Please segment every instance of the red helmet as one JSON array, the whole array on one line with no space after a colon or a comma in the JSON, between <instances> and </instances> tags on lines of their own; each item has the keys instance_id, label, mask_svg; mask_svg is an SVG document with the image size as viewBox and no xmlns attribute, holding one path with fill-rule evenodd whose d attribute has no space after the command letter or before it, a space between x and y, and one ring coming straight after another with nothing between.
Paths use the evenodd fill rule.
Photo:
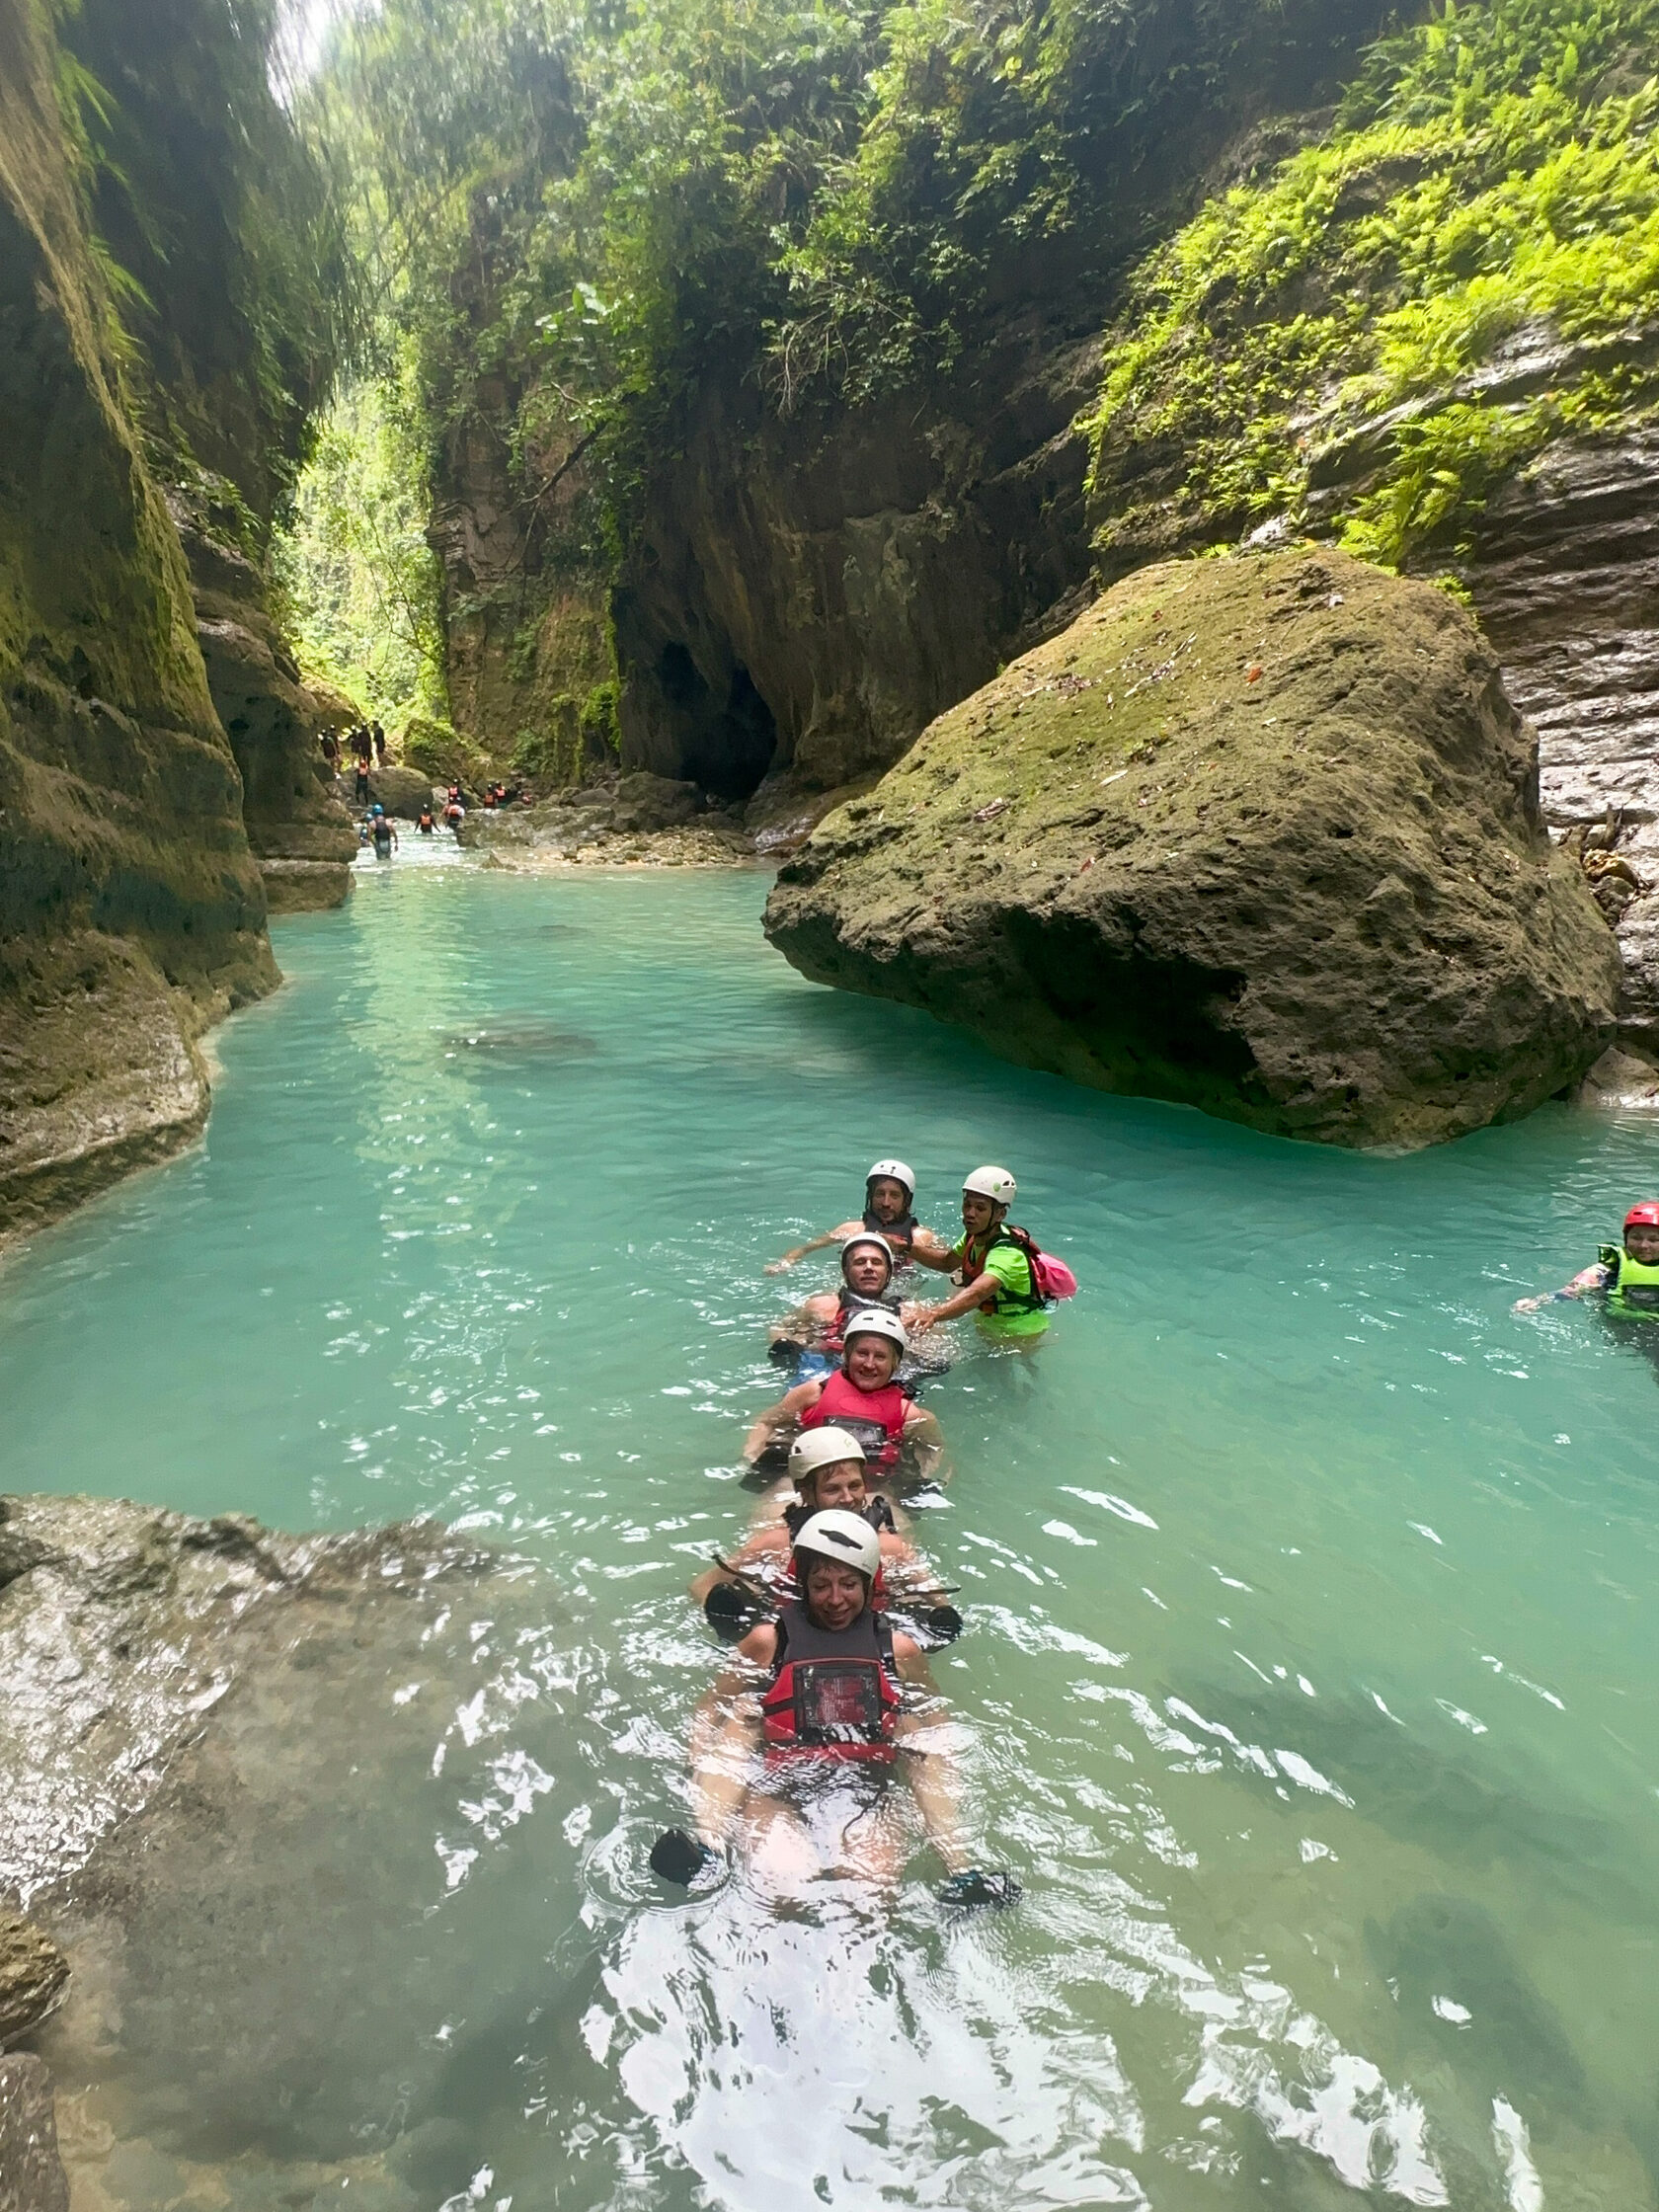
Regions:
<instances>
[{"instance_id":1,"label":"red helmet","mask_svg":"<svg viewBox=\"0 0 1659 2212\"><path fill-rule=\"evenodd\" d=\"M1623 1227L1626 1232L1634 1225L1647 1225L1659 1227L1659 1201L1650 1201L1633 1206L1624 1218Z\"/></svg>"}]
</instances>

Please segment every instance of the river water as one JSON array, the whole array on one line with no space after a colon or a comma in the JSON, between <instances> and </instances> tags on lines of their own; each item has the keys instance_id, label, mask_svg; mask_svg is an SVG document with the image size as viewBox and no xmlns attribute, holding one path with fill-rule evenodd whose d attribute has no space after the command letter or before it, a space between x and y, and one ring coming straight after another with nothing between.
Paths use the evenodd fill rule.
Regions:
<instances>
[{"instance_id":1,"label":"river water","mask_svg":"<svg viewBox=\"0 0 1659 2212\"><path fill-rule=\"evenodd\" d=\"M464 2048L427 2170L369 2156L284 2188L280 2162L231 2143L210 2201L235 2208L328 2202L546 2206L1332 2208L1363 2202L1648 2207L1659 2158L1658 1370L1574 1307L1514 1317L1515 1296L1564 1280L1659 1179L1659 1131L1552 1106L1520 1126L1396 1161L1330 1154L1008 1068L920 1015L808 987L760 939L758 873L508 876L437 854L362 871L350 908L273 930L287 988L219 1033L222 1069L206 1146L46 1235L0 1279L5 1486L104 1491L303 1529L435 1513L543 1559L570 1620L561 1676L529 1669L501 1726L499 1792L435 1818L419 1791L378 1808L410 1884L405 1936L364 1948L411 2048ZM737 1540L750 1505L733 1470L745 1420L776 1391L763 1327L787 1301L765 1258L854 1211L868 1159L897 1151L919 1170L921 1216L946 1227L962 1171L988 1157L1014 1167L1023 1219L1083 1285L1031 1360L964 1346L928 1398L948 1437L955 1479L918 1531L970 1616L935 1671L963 1723L975 1834L1025 1885L1017 1913L949 1922L920 1850L893 1913L842 1893L782 1912L734 1881L689 1902L663 1893L642 1863L652 1834L679 1812L685 1724L718 1653L681 1592L704 1552ZM375 2105L400 2052L348 2045L328 2065L371 2152L405 2123ZM192 2089L164 2010L145 2027L155 2139ZM178 2168L123 2188L136 2212L179 2200Z\"/></svg>"}]
</instances>

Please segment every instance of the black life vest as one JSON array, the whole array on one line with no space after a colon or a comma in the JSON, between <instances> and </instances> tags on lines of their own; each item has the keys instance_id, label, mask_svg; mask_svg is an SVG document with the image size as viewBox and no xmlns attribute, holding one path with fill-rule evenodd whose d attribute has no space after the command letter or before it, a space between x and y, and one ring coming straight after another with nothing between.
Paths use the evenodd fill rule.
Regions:
<instances>
[{"instance_id":1,"label":"black life vest","mask_svg":"<svg viewBox=\"0 0 1659 2212\"><path fill-rule=\"evenodd\" d=\"M888 1762L894 1757L895 1724L903 1701L890 1623L867 1605L847 1630L830 1631L816 1627L802 1605L791 1601L783 1607L777 1620L774 1671L761 1698L764 1747L771 1758L803 1753L835 1760Z\"/></svg>"},{"instance_id":2,"label":"black life vest","mask_svg":"<svg viewBox=\"0 0 1659 2212\"><path fill-rule=\"evenodd\" d=\"M901 1302L896 1294L888 1292L873 1299L842 1289L838 1298L836 1314L830 1322L819 1348L837 1355L843 1351L847 1321L853 1312L881 1309L897 1315L901 1309Z\"/></svg>"},{"instance_id":3,"label":"black life vest","mask_svg":"<svg viewBox=\"0 0 1659 2212\"><path fill-rule=\"evenodd\" d=\"M896 1267L910 1264L914 1237L919 1225L912 1213L907 1213L899 1222L890 1224L882 1221L872 1209L866 1208L862 1218L864 1229L882 1236L893 1249Z\"/></svg>"},{"instance_id":4,"label":"black life vest","mask_svg":"<svg viewBox=\"0 0 1659 2212\"><path fill-rule=\"evenodd\" d=\"M868 1500L860 1515L877 1533L896 1531L896 1525L891 1507L885 1496L878 1494ZM784 1506L782 1517L792 1539L821 1508L796 1502Z\"/></svg>"}]
</instances>

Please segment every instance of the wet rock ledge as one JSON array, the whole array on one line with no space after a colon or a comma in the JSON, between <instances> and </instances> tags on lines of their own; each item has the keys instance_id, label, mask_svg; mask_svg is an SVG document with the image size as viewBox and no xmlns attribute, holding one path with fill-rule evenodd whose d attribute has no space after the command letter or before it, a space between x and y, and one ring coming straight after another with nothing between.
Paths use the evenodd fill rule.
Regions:
<instances>
[{"instance_id":1,"label":"wet rock ledge","mask_svg":"<svg viewBox=\"0 0 1659 2212\"><path fill-rule=\"evenodd\" d=\"M65 2212L47 2068L56 2081L64 2159L88 2202L175 2201L233 2160L252 2158L319 2189L354 2174L353 2200L412 2212L466 2183L471 2143L434 2118L413 2153L401 2139L440 2102L441 2020L464 2016L477 1945L452 1935L437 1965L427 1953L470 1881L488 1892L491 1843L544 1801L569 1746L552 1682L569 1648L569 1623L530 1564L422 1521L340 1536L282 1537L239 1515L200 1521L133 1503L78 1497L0 1498L0 2212ZM389 2114L374 2159L364 2157L363 2109Z\"/></svg>"}]
</instances>

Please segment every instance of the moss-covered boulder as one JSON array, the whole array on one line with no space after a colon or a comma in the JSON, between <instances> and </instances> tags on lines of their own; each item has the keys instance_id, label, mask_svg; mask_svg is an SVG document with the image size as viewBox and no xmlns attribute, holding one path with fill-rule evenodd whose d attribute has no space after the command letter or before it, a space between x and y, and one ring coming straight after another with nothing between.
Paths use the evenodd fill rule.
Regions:
<instances>
[{"instance_id":1,"label":"moss-covered boulder","mask_svg":"<svg viewBox=\"0 0 1659 2212\"><path fill-rule=\"evenodd\" d=\"M1582 1075L1613 1036L1620 970L1613 939L1577 871L1551 849L1539 808L1535 749L1474 624L1449 596L1336 554L1303 548L1247 558L1159 565L1119 584L1066 632L939 719L874 791L830 815L780 876L766 911L767 936L810 978L916 1004L974 1029L998 1053L1110 1090L1166 1097L1278 1134L1357 1146L1425 1145L1524 1113Z\"/></svg>"}]
</instances>

